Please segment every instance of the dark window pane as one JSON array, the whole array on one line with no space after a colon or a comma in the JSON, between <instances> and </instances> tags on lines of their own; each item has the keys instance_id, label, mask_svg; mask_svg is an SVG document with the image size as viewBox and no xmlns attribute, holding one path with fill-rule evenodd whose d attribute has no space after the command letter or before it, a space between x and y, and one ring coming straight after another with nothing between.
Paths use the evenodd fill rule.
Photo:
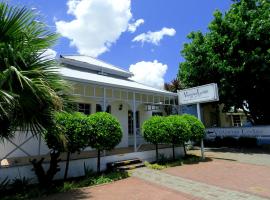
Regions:
<instances>
[{"instance_id":1,"label":"dark window pane","mask_svg":"<svg viewBox=\"0 0 270 200\"><path fill-rule=\"evenodd\" d=\"M102 112L102 108L100 104L96 104L96 112Z\"/></svg>"}]
</instances>

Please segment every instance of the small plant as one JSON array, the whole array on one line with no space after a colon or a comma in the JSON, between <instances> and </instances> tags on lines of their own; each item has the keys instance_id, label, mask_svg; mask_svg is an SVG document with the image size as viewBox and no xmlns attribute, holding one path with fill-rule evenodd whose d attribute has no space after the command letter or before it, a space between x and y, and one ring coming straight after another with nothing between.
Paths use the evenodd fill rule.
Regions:
<instances>
[{"instance_id":1,"label":"small plant","mask_svg":"<svg viewBox=\"0 0 270 200\"><path fill-rule=\"evenodd\" d=\"M21 192L27 190L29 187L31 179L29 179L25 177L21 178L17 178L13 179L12 184L11 182L11 187L13 188L17 188L16 189L17 192Z\"/></svg>"},{"instance_id":2,"label":"small plant","mask_svg":"<svg viewBox=\"0 0 270 200\"><path fill-rule=\"evenodd\" d=\"M84 163L84 173L86 178L88 178L94 175L94 173L92 169L88 166L85 164L85 161Z\"/></svg>"},{"instance_id":3,"label":"small plant","mask_svg":"<svg viewBox=\"0 0 270 200\"><path fill-rule=\"evenodd\" d=\"M152 164L146 161L144 163L146 167L151 168L149 169L161 170L166 168L166 166L159 164L156 163Z\"/></svg>"},{"instance_id":4,"label":"small plant","mask_svg":"<svg viewBox=\"0 0 270 200\"><path fill-rule=\"evenodd\" d=\"M8 177L6 177L6 178L0 181L0 193L2 194L6 192L10 183L10 181Z\"/></svg>"}]
</instances>

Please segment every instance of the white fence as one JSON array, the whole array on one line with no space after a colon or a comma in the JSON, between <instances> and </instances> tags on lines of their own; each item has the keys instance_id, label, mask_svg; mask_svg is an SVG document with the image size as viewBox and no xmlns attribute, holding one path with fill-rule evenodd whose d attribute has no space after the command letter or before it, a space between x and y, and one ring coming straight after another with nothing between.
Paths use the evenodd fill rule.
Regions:
<instances>
[{"instance_id":1,"label":"white fence","mask_svg":"<svg viewBox=\"0 0 270 200\"><path fill-rule=\"evenodd\" d=\"M270 138L270 126L254 126L252 127L240 127L222 128L208 128L206 131L206 137L207 139L211 139L217 137L217 136L222 137L228 136L235 137L239 137L243 136L247 137L266 138Z\"/></svg>"}]
</instances>

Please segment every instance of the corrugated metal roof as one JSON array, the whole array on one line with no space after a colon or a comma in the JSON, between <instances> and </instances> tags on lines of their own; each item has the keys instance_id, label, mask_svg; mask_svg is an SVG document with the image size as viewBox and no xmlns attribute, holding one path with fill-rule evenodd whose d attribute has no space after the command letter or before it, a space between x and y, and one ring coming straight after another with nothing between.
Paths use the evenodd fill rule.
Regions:
<instances>
[{"instance_id":1,"label":"corrugated metal roof","mask_svg":"<svg viewBox=\"0 0 270 200\"><path fill-rule=\"evenodd\" d=\"M69 64L83 68L93 70L95 70L103 73L112 74L128 78L129 76L130 78L133 74L130 72L105 62L89 56L81 55L69 55L65 56L61 55L60 57L60 61L65 64Z\"/></svg>"},{"instance_id":2,"label":"corrugated metal roof","mask_svg":"<svg viewBox=\"0 0 270 200\"><path fill-rule=\"evenodd\" d=\"M107 76L92 73L84 71L80 71L79 69L75 69L64 67L63 66L60 70L60 74L65 78L72 81L76 81L90 83L104 86L115 87L123 89L127 89L135 91L142 91L152 93L157 93L165 95L173 96L177 96L177 94L176 93L168 92L168 91L155 88L148 86L142 84L129 79L124 79Z\"/></svg>"}]
</instances>

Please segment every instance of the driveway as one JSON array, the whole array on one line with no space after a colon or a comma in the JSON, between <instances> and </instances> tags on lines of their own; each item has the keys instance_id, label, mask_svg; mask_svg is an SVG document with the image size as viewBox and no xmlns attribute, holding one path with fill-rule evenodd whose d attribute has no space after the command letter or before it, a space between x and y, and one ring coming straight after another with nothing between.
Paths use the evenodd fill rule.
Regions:
<instances>
[{"instance_id":1,"label":"driveway","mask_svg":"<svg viewBox=\"0 0 270 200\"><path fill-rule=\"evenodd\" d=\"M64 200L75 199L93 199L124 200L128 199L135 200L163 200L167 199L188 200L202 199L213 200L257 200L270 199L270 168L269 164L270 154L253 154L229 153L226 158L226 153L206 151L206 155L211 157L212 161L198 163L169 168L159 171L146 168L141 168L134 170L130 178L112 183L94 187L90 187L76 190L66 193L53 195L45 199L51 200L66 199ZM259 163L249 160L251 156L260 161ZM200 153L194 151L191 153Z\"/></svg>"}]
</instances>

